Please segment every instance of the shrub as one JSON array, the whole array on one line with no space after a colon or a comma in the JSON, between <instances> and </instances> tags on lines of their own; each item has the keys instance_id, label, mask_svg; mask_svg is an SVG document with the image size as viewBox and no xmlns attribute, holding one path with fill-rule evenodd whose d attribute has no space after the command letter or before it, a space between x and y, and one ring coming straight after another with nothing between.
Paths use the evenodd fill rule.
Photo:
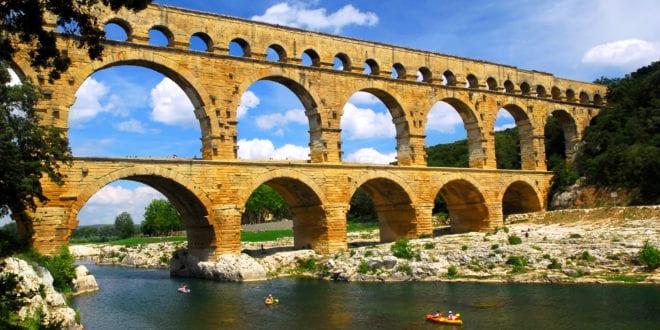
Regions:
<instances>
[{"instance_id":1,"label":"shrub","mask_svg":"<svg viewBox=\"0 0 660 330\"><path fill-rule=\"evenodd\" d=\"M456 267L457 266L452 265L448 268L447 273L448 277L453 278L457 277L458 275L458 271Z\"/></svg>"},{"instance_id":2,"label":"shrub","mask_svg":"<svg viewBox=\"0 0 660 330\"><path fill-rule=\"evenodd\" d=\"M515 234L508 236L508 240L509 244L514 245L520 244L522 243L522 239L516 235Z\"/></svg>"},{"instance_id":3,"label":"shrub","mask_svg":"<svg viewBox=\"0 0 660 330\"><path fill-rule=\"evenodd\" d=\"M61 292L66 292L70 291L69 283L75 278L75 270L74 263L75 259L66 246L62 246L59 254L51 257L43 257L42 262L52 275L54 288Z\"/></svg>"},{"instance_id":4,"label":"shrub","mask_svg":"<svg viewBox=\"0 0 660 330\"><path fill-rule=\"evenodd\" d=\"M588 252L589 251L584 251L582 254L581 259L586 260L584 261L592 262L596 260L597 259Z\"/></svg>"},{"instance_id":5,"label":"shrub","mask_svg":"<svg viewBox=\"0 0 660 330\"><path fill-rule=\"evenodd\" d=\"M391 250L394 256L398 258L407 259L409 260L413 258L413 253L411 248L408 244L408 239L403 239L398 241L397 241L391 246Z\"/></svg>"},{"instance_id":6,"label":"shrub","mask_svg":"<svg viewBox=\"0 0 660 330\"><path fill-rule=\"evenodd\" d=\"M561 264L556 258L552 258L551 260L551 264L550 264L546 267L549 269L557 269L557 270L562 268Z\"/></svg>"},{"instance_id":7,"label":"shrub","mask_svg":"<svg viewBox=\"0 0 660 330\"><path fill-rule=\"evenodd\" d=\"M517 256L511 256L507 259L506 264L514 266L513 267L512 272L515 273L520 273L525 271L525 267L527 264L527 259L523 257Z\"/></svg>"},{"instance_id":8,"label":"shrub","mask_svg":"<svg viewBox=\"0 0 660 330\"><path fill-rule=\"evenodd\" d=\"M308 271L315 271L317 266L314 258L311 257L307 259L300 262L300 267L305 270Z\"/></svg>"},{"instance_id":9,"label":"shrub","mask_svg":"<svg viewBox=\"0 0 660 330\"><path fill-rule=\"evenodd\" d=\"M639 256L639 260L652 270L657 269L660 265L660 252L657 248L647 241L646 241L643 247L640 252Z\"/></svg>"},{"instance_id":10,"label":"shrub","mask_svg":"<svg viewBox=\"0 0 660 330\"><path fill-rule=\"evenodd\" d=\"M410 265L406 263L403 263L397 267L397 271L407 274L408 276L412 276L414 274Z\"/></svg>"},{"instance_id":11,"label":"shrub","mask_svg":"<svg viewBox=\"0 0 660 330\"><path fill-rule=\"evenodd\" d=\"M433 249L435 247L435 243L431 242L427 242L426 244L425 242L424 248L428 250Z\"/></svg>"},{"instance_id":12,"label":"shrub","mask_svg":"<svg viewBox=\"0 0 660 330\"><path fill-rule=\"evenodd\" d=\"M369 267L367 262L364 260L362 260L358 266L357 272L363 274L367 273L369 271Z\"/></svg>"},{"instance_id":13,"label":"shrub","mask_svg":"<svg viewBox=\"0 0 660 330\"><path fill-rule=\"evenodd\" d=\"M577 233L573 233L569 235L569 238L581 238L583 237L579 234Z\"/></svg>"}]
</instances>

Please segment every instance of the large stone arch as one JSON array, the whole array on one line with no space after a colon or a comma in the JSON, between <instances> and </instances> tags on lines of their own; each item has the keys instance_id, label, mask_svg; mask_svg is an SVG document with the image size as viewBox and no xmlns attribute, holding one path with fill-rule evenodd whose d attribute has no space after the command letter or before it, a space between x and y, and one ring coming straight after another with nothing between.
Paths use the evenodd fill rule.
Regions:
<instances>
[{"instance_id":1,"label":"large stone arch","mask_svg":"<svg viewBox=\"0 0 660 330\"><path fill-rule=\"evenodd\" d=\"M539 197L543 195L525 178L521 178L508 185L502 197L502 208L503 218L505 222L508 215L521 213L538 212L543 210L543 200Z\"/></svg>"},{"instance_id":2,"label":"large stone arch","mask_svg":"<svg viewBox=\"0 0 660 330\"><path fill-rule=\"evenodd\" d=\"M329 248L328 228L327 224L328 220L324 207L325 195L320 187L305 175L296 171L285 169L281 169L269 172L255 179L251 183L241 195L240 206L245 205L251 193L260 185L265 184L275 190L284 199L292 214L294 238L294 248L309 248L326 253Z\"/></svg>"},{"instance_id":3,"label":"large stone arch","mask_svg":"<svg viewBox=\"0 0 660 330\"><path fill-rule=\"evenodd\" d=\"M474 109L460 98L454 97L445 97L436 101L442 101L447 103L455 109L463 121L465 131L466 129L469 157L469 168L483 168L487 166L487 156L484 150L486 146L483 143L484 141L482 129L482 124Z\"/></svg>"},{"instance_id":4,"label":"large stone arch","mask_svg":"<svg viewBox=\"0 0 660 330\"><path fill-rule=\"evenodd\" d=\"M575 154L578 144L580 140L580 133L575 119L569 112L564 109L556 108L549 111L548 116L552 116L560 122L564 136L565 145L565 149L566 159L570 161ZM544 123L548 121L544 121ZM544 129L545 132L545 126Z\"/></svg>"},{"instance_id":5,"label":"large stone arch","mask_svg":"<svg viewBox=\"0 0 660 330\"><path fill-rule=\"evenodd\" d=\"M502 109L506 110L515 119L515 124L518 130L520 151L520 162L522 170L533 170L537 168L536 157L534 143L535 129L532 120L526 112L521 104L513 103L508 103L502 106ZM495 122L493 120L491 130L494 133Z\"/></svg>"},{"instance_id":6,"label":"large stone arch","mask_svg":"<svg viewBox=\"0 0 660 330\"><path fill-rule=\"evenodd\" d=\"M452 232L458 233L472 231L482 231L490 228L490 214L485 196L482 192L483 188L474 180L466 176L452 175L442 185L438 191L446 202L449 213L450 224Z\"/></svg>"},{"instance_id":7,"label":"large stone arch","mask_svg":"<svg viewBox=\"0 0 660 330\"><path fill-rule=\"evenodd\" d=\"M67 226L68 230L76 229L78 223L77 216L80 210L91 197L105 186L117 180L129 180L139 182L150 186L165 195L180 213L182 221L186 229L188 237L188 249L195 255L203 259L208 255L206 251L215 249L216 242L213 225L209 220L209 210L212 210L212 203L208 198L205 192L192 184L191 178L166 167L141 166L139 167L126 167L106 174L86 184L85 188L76 194L70 194L76 196L76 200L71 206ZM69 232L66 237L70 236Z\"/></svg>"},{"instance_id":8,"label":"large stone arch","mask_svg":"<svg viewBox=\"0 0 660 330\"><path fill-rule=\"evenodd\" d=\"M372 199L378 218L380 234L380 241L383 243L390 242L404 238L415 238L419 235L420 230L414 203L415 199L413 191L402 179L390 173L380 171L376 173L370 173L359 178L358 177L347 196L350 199L358 188L362 188Z\"/></svg>"}]
</instances>

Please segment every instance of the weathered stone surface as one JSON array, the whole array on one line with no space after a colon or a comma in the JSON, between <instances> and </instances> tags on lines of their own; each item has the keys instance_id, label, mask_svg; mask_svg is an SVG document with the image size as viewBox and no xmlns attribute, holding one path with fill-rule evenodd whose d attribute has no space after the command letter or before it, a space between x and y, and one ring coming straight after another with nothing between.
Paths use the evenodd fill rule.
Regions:
<instances>
[{"instance_id":1,"label":"weathered stone surface","mask_svg":"<svg viewBox=\"0 0 660 330\"><path fill-rule=\"evenodd\" d=\"M99 287L97 283L95 278L84 265L78 265L75 269L76 276L72 281L72 287L73 295L79 295L85 293L94 292L99 290Z\"/></svg>"},{"instance_id":2,"label":"weathered stone surface","mask_svg":"<svg viewBox=\"0 0 660 330\"><path fill-rule=\"evenodd\" d=\"M38 314L42 315L43 319L43 326L53 326L59 324L62 329L82 329L82 325L78 324L75 317L75 311L67 305L62 294L56 291L52 285L53 279L50 273L43 267L30 265L23 260L11 257L5 259L0 262L0 274L12 273L18 275L19 281L17 291L20 295L20 299L27 303L18 313L21 320L34 317Z\"/></svg>"}]
</instances>

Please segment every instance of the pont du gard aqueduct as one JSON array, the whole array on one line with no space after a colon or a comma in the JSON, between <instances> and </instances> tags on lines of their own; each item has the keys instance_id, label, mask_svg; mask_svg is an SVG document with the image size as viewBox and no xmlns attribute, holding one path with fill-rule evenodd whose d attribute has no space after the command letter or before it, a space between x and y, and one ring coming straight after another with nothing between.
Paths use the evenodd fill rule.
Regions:
<instances>
[{"instance_id":1,"label":"pont du gard aqueduct","mask_svg":"<svg viewBox=\"0 0 660 330\"><path fill-rule=\"evenodd\" d=\"M120 65L134 65L153 69L177 83L192 101L201 131L201 159L75 157L71 167L62 167L67 180L61 187L43 178L42 185L49 202L37 207L32 224L19 224L19 230L33 230L32 243L41 253L57 253L78 225L77 215L86 202L104 186L118 180L133 180L150 186L163 193L178 210L186 227L189 251L202 260L212 260L220 254L240 254L241 219L247 199L260 184L271 186L284 198L293 216L294 247L329 253L347 248L347 213L352 195L361 187L374 202L382 242L431 235L433 202L438 194L447 202L453 232L482 231L502 225L508 214L545 210L552 173L547 171L543 129L550 115L562 124L568 158L585 130L603 104L606 91L604 86L558 78L548 73L526 70L510 66L367 41L166 6L151 5L141 12L123 11L116 13L98 7L99 24L115 24L125 29L127 41L106 41L103 60L91 62L85 49L75 47L75 36L59 35L59 47L66 48L73 64L60 80L50 82L31 68L26 54L18 54L10 67L23 79L31 79L43 92L38 107L44 123L68 130L69 110L82 83L97 71ZM309 125L308 134L309 158L301 161L245 160L237 158L237 108L247 87L262 79L278 83L292 91L304 106ZM357 91L371 93L386 105L396 129L397 165L343 163L340 121L346 101ZM469 146L469 168L427 167L425 129L430 109L440 100L451 105L462 118ZM494 126L498 110L505 109L514 117L519 137L521 170L500 170L496 165ZM166 46L149 45L149 31L160 31L169 39ZM205 51L190 50L191 37L200 38L207 46ZM241 45L243 56L230 55L230 45ZM278 60L267 58L269 48L277 52Z\"/></svg>"}]
</instances>

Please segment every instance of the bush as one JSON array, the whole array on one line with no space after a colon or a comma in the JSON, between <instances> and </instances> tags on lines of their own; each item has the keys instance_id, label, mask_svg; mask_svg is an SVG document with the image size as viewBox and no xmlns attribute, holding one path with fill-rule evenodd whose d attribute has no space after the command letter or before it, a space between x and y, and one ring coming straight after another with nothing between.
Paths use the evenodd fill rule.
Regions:
<instances>
[{"instance_id":1,"label":"bush","mask_svg":"<svg viewBox=\"0 0 660 330\"><path fill-rule=\"evenodd\" d=\"M367 262L364 260L362 260L359 265L357 271L357 272L361 274L365 274L369 271L369 267Z\"/></svg>"},{"instance_id":2,"label":"bush","mask_svg":"<svg viewBox=\"0 0 660 330\"><path fill-rule=\"evenodd\" d=\"M42 257L43 264L49 271L53 277L53 285L55 289L61 292L66 292L70 291L69 283L75 278L75 270L74 263L75 259L66 246L62 246L59 254L51 257Z\"/></svg>"},{"instance_id":3,"label":"bush","mask_svg":"<svg viewBox=\"0 0 660 330\"><path fill-rule=\"evenodd\" d=\"M452 265L448 268L447 273L448 277L453 278L457 277L458 276L458 272L456 266Z\"/></svg>"},{"instance_id":4,"label":"bush","mask_svg":"<svg viewBox=\"0 0 660 330\"><path fill-rule=\"evenodd\" d=\"M509 244L514 245L520 244L522 243L522 239L516 235L514 234L509 236L508 239Z\"/></svg>"},{"instance_id":5,"label":"bush","mask_svg":"<svg viewBox=\"0 0 660 330\"><path fill-rule=\"evenodd\" d=\"M391 251L395 257L409 260L413 258L413 252L411 248L408 244L408 239L401 239L403 240L396 241L391 247Z\"/></svg>"},{"instance_id":6,"label":"bush","mask_svg":"<svg viewBox=\"0 0 660 330\"><path fill-rule=\"evenodd\" d=\"M639 260L652 270L657 269L660 265L660 252L657 248L647 241L646 241L644 246L641 250L639 256Z\"/></svg>"},{"instance_id":7,"label":"bush","mask_svg":"<svg viewBox=\"0 0 660 330\"><path fill-rule=\"evenodd\" d=\"M550 264L546 267L549 269L553 269L558 270L562 268L561 264L556 258L552 258L551 260L551 264Z\"/></svg>"}]
</instances>

